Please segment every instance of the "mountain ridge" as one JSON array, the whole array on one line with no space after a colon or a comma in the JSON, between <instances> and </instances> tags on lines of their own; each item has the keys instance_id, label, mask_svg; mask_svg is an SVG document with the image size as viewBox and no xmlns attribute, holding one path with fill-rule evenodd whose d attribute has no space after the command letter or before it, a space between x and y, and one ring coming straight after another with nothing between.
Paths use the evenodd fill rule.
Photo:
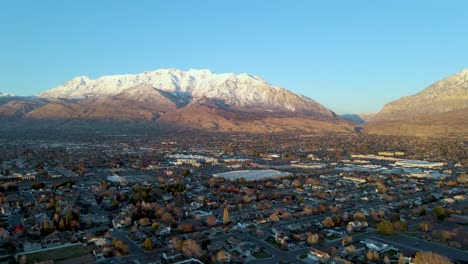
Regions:
<instances>
[{"instance_id":1,"label":"mountain ridge","mask_svg":"<svg viewBox=\"0 0 468 264\"><path fill-rule=\"evenodd\" d=\"M41 101L30 108L26 99L11 100L9 104L17 105L19 109L8 108L8 104L0 104L0 117L7 118L9 113L16 113L14 118L18 120L52 120L56 121L79 120L106 120L153 123L159 127L172 127L177 130L195 129L225 132L245 132L262 133L298 130L305 131L337 131L349 133L353 131L355 125L342 119L332 111L313 100L280 87L272 85L260 77L247 74L236 75L231 73L215 74L208 70L193 70L185 71L174 69L163 69L139 74L111 75L102 76L94 80L84 76L76 77L65 83L42 93L30 101Z\"/></svg>"},{"instance_id":2,"label":"mountain ridge","mask_svg":"<svg viewBox=\"0 0 468 264\"><path fill-rule=\"evenodd\" d=\"M174 69L162 69L138 74L106 75L93 80L85 76L77 77L65 83L38 95L39 97L48 98L80 99L111 96L116 95L131 87L141 84L147 84L159 90L170 93L181 100L188 101L198 98L204 97L221 100L234 107L249 108L261 108L265 110L291 112L320 112L325 115L333 116L332 111L324 107L313 100L304 96L296 94L286 89L271 85L260 77L243 74L236 75L232 73L214 74L209 70L193 70L185 71Z\"/></svg>"},{"instance_id":3,"label":"mountain ridge","mask_svg":"<svg viewBox=\"0 0 468 264\"><path fill-rule=\"evenodd\" d=\"M402 135L437 136L452 134L457 134L468 135L468 69L465 69L460 72L437 81L420 92L413 95L404 97L386 104L381 111L372 117L366 125L365 131L369 133L381 134Z\"/></svg>"}]
</instances>

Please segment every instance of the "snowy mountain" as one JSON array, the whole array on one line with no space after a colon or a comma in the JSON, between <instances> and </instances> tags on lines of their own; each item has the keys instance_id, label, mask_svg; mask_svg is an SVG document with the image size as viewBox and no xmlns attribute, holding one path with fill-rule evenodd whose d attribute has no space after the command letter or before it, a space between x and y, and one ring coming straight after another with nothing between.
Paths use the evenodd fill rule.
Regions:
<instances>
[{"instance_id":1,"label":"snowy mountain","mask_svg":"<svg viewBox=\"0 0 468 264\"><path fill-rule=\"evenodd\" d=\"M353 133L354 127L352 123L343 120L330 110L311 99L270 84L261 78L245 74L236 75L231 73L223 74L214 74L208 70L195 70L183 71L175 69L163 69L139 74L104 76L94 80L87 77L77 77L57 87L42 93L37 98L16 98L0 105L0 119L34 123L38 121L42 124L64 124L77 122L110 125L115 128L123 126L134 127L134 124L147 124L163 130L167 129L180 131L197 130L224 132L237 132L260 133L295 131L317 132L324 131L337 131L343 133Z\"/></svg>"},{"instance_id":2,"label":"snowy mountain","mask_svg":"<svg viewBox=\"0 0 468 264\"><path fill-rule=\"evenodd\" d=\"M259 77L244 74L236 75L232 73L214 74L209 70L194 70L184 71L176 69L163 69L154 71L137 74L116 75L104 76L94 80L85 76L72 79L64 84L38 95L41 97L48 98L81 99L115 96L130 88L143 84L171 95L176 100L187 103L204 97L221 101L225 104L245 110L257 110L277 112L311 112L329 116L334 115L331 111L309 98L295 94L285 89L270 84ZM144 92L140 92L140 97L145 97Z\"/></svg>"},{"instance_id":3,"label":"snowy mountain","mask_svg":"<svg viewBox=\"0 0 468 264\"><path fill-rule=\"evenodd\" d=\"M14 97L17 95L9 93L4 93L0 92L0 97L4 97L2 98L9 97Z\"/></svg>"}]
</instances>

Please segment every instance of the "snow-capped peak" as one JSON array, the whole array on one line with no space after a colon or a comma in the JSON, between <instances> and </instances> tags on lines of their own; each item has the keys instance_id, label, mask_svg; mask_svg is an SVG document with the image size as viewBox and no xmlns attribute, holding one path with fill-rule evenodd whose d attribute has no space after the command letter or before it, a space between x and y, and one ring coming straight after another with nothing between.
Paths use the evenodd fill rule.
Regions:
<instances>
[{"instance_id":1,"label":"snow-capped peak","mask_svg":"<svg viewBox=\"0 0 468 264\"><path fill-rule=\"evenodd\" d=\"M4 93L0 92L0 97L14 97L17 95L10 93Z\"/></svg>"},{"instance_id":2,"label":"snow-capped peak","mask_svg":"<svg viewBox=\"0 0 468 264\"><path fill-rule=\"evenodd\" d=\"M299 111L304 112L318 112L323 114L330 115L331 111L310 99L295 94L287 90L271 85L261 78L244 73L238 75L231 73L215 74L207 69L191 69L187 71L172 68L170 69L161 69L154 71L148 71L138 74L113 75L103 76L94 80L84 76L75 78L59 86L39 95L41 97L79 99L84 98L113 96L138 85L145 84L157 89L185 99L189 98L196 99L203 97L220 100L229 105L239 107L254 107L291 112Z\"/></svg>"}]
</instances>

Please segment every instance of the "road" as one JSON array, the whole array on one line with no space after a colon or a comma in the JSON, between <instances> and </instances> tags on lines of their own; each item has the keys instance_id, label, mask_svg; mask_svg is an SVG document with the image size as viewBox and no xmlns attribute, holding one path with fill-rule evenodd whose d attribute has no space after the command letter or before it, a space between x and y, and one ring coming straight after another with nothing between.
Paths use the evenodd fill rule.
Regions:
<instances>
[{"instance_id":1,"label":"road","mask_svg":"<svg viewBox=\"0 0 468 264\"><path fill-rule=\"evenodd\" d=\"M112 237L123 241L124 242L128 245L131 253L135 255L140 255L145 253L139 246L138 244L137 244L127 236L127 232L123 231L120 231L112 233Z\"/></svg>"},{"instance_id":2,"label":"road","mask_svg":"<svg viewBox=\"0 0 468 264\"><path fill-rule=\"evenodd\" d=\"M446 256L451 259L466 262L468 262L468 252L460 250L437 243L416 238L400 234L396 234L392 236L385 236L377 234L370 238L372 239L392 245L394 245L399 248L404 248L410 250L414 252L419 251L430 251Z\"/></svg>"},{"instance_id":3,"label":"road","mask_svg":"<svg viewBox=\"0 0 468 264\"><path fill-rule=\"evenodd\" d=\"M248 261L248 263L254 263L252 264L263 263L277 263L280 261L290 261L299 263L303 263L296 259L298 258L296 257L304 254L308 251L308 248L298 248L287 251L282 251L268 243L262 240L256 238L252 236L247 232L240 233L230 234L211 239L212 243L223 241L226 241L230 237L234 237L241 238L244 240L249 240L253 242L260 247L262 247L274 257L267 259L257 259Z\"/></svg>"}]
</instances>

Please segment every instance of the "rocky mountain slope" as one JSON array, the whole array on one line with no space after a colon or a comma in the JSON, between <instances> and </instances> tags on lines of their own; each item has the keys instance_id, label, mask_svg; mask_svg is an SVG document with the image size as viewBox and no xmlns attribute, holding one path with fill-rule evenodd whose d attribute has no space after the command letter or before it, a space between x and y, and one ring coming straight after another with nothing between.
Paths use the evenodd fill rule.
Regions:
<instances>
[{"instance_id":1,"label":"rocky mountain slope","mask_svg":"<svg viewBox=\"0 0 468 264\"><path fill-rule=\"evenodd\" d=\"M330 110L309 98L295 94L285 89L271 85L259 77L255 77L247 74L214 74L207 70L195 70L183 71L175 69L165 69L133 75L124 75L104 76L94 80L87 77L75 78L57 87L42 93L36 99L14 99L0 105L0 117L21 120L104 120L150 122L161 127L171 127L177 129L200 129L213 131L254 132L274 132L298 130L309 131L337 131L346 132L353 131L353 124L342 119Z\"/></svg>"},{"instance_id":2,"label":"rocky mountain slope","mask_svg":"<svg viewBox=\"0 0 468 264\"><path fill-rule=\"evenodd\" d=\"M431 136L438 136L454 134L468 134L468 68L461 72L448 77L435 83L419 93L411 96L405 97L387 104L381 111L371 118L366 126L365 132L380 134Z\"/></svg>"}]
</instances>

